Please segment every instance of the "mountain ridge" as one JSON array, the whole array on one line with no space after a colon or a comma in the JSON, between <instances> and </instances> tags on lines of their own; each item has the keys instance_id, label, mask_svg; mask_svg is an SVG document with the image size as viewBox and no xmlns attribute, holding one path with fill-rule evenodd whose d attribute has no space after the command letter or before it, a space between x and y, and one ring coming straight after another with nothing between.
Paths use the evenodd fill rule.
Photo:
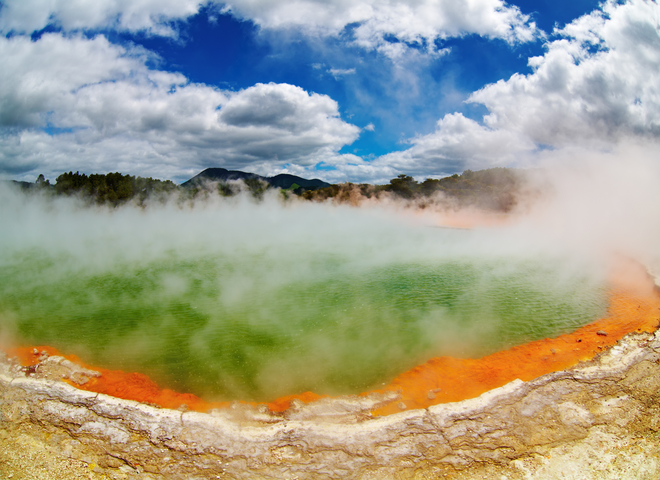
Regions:
<instances>
[{"instance_id":1,"label":"mountain ridge","mask_svg":"<svg viewBox=\"0 0 660 480\"><path fill-rule=\"evenodd\" d=\"M318 179L307 179L295 175L287 174L279 174L272 177L266 177L253 173L216 167L212 167L204 170L180 185L184 187L193 187L198 186L205 181L217 181L226 182L234 180L249 180L254 179L263 181L276 188L288 189L295 185L305 190L314 190L331 186L331 184Z\"/></svg>"}]
</instances>

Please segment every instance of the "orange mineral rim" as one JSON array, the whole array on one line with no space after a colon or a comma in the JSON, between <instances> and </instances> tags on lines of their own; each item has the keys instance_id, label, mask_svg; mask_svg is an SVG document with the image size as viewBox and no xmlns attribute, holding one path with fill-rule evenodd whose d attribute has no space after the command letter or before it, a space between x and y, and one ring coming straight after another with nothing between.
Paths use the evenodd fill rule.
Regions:
<instances>
[{"instance_id":1,"label":"orange mineral rim","mask_svg":"<svg viewBox=\"0 0 660 480\"><path fill-rule=\"evenodd\" d=\"M524 344L477 359L464 359L445 356L434 358L398 376L381 389L365 392L360 395L376 393L398 392L398 399L372 412L375 415L389 415L403 410L425 408L433 405L469 399L517 379L528 381L545 374L570 368L583 361L587 362L631 332L656 332L660 322L660 294L652 278L640 264L629 260L617 259L610 275L609 305L607 316L569 333ZM42 345L6 348L8 355L17 357L20 364L28 368L37 364L44 350L49 355L61 355L80 366L99 372L100 376L91 378L82 385L63 380L80 389L110 395L114 397L157 405L164 408L185 408L199 412L228 407L232 402L208 402L195 395L161 388L146 375L94 367L86 364L74 355L62 354L54 348ZM285 412L294 400L309 403L328 396L306 392L278 398L269 403L241 402L252 405L265 405L273 412Z\"/></svg>"}]
</instances>

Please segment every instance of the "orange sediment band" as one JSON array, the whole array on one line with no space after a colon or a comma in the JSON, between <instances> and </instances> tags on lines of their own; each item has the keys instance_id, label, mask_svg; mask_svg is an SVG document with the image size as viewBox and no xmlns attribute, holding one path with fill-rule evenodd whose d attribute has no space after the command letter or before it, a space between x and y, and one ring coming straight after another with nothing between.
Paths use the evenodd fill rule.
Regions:
<instances>
[{"instance_id":1,"label":"orange sediment band","mask_svg":"<svg viewBox=\"0 0 660 480\"><path fill-rule=\"evenodd\" d=\"M660 324L660 298L651 279L638 264L629 263L624 265L614 274L607 317L596 321L573 332L549 339L535 341L495 353L479 359L463 359L448 357L436 357L398 376L389 384L381 389L366 393L396 391L401 393L400 399L373 412L374 415L386 415L412 408L425 408L432 405L473 398L487 391L504 385L516 379L527 381L548 373L562 370L591 359L630 332L654 332ZM99 377L91 378L83 386L68 382L77 388L110 395L119 398L153 404L167 408L178 408L185 404L189 409L201 412L228 407L231 402L208 402L194 395L161 388L144 374L105 369L87 365L74 355L62 355L75 363L100 373ZM61 355L55 348L44 346L5 349L9 355L17 357L22 365L30 366L39 363L40 352L45 350L49 355ZM273 412L282 412L288 409L294 400L309 403L324 397L311 391L279 398L265 405ZM240 402L252 405L259 405L253 402Z\"/></svg>"},{"instance_id":2,"label":"orange sediment band","mask_svg":"<svg viewBox=\"0 0 660 480\"><path fill-rule=\"evenodd\" d=\"M75 355L64 355L55 348L48 346L11 347L4 350L11 357L16 357L22 366L33 366L40 362L41 352L45 352L50 356L62 356L80 366L100 373L100 377L92 377L83 385L76 384L66 379L62 379L73 386L80 389L109 395L118 398L156 405L165 408L178 408L184 405L191 410L202 412L207 412L212 409L229 407L232 402L209 402L202 399L193 394L176 392L170 389L163 389L146 375L139 373L129 373L118 370L111 370L88 365L83 362ZM285 396L265 404L272 412L282 412L289 408L293 400L297 400L307 403L326 397L312 392L305 392L301 394ZM252 405L259 405L255 402L240 402Z\"/></svg>"},{"instance_id":3,"label":"orange sediment band","mask_svg":"<svg viewBox=\"0 0 660 480\"><path fill-rule=\"evenodd\" d=\"M608 347L613 345L625 335L634 332L656 332L660 322L660 298L652 280L638 264L620 265L615 273L620 277L611 279L614 287L610 293L610 303L607 316L567 334L531 342L498 352L479 359L460 359L448 357L436 357L398 376L388 385L375 392L400 391L401 399L371 413L377 415L387 415L411 408L425 408L432 405L458 401L476 397L485 392L504 385L516 379L528 381L545 374L566 369L584 361L588 361Z\"/></svg>"},{"instance_id":4,"label":"orange sediment band","mask_svg":"<svg viewBox=\"0 0 660 480\"><path fill-rule=\"evenodd\" d=\"M57 355L62 356L78 365L100 373L100 377L92 377L82 386L65 379L66 382L79 389L105 394L119 398L153 404L166 408L178 408L183 405L193 410L200 411L207 411L212 408L219 408L229 406L229 402L213 403L207 402L192 394L184 393L179 393L169 389L162 389L146 375L139 373L129 373L118 370L111 370L88 365L83 362L75 355L64 355L54 348L47 346L36 346L32 347L22 347L6 349L8 355L17 357L20 363L25 366L34 366L40 361L41 352L45 351L49 356Z\"/></svg>"}]
</instances>

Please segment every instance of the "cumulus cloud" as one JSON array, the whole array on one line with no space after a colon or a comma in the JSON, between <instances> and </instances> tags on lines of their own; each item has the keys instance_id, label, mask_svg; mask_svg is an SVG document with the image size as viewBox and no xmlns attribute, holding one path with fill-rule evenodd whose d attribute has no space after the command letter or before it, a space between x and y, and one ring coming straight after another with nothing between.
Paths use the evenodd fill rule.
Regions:
<instances>
[{"instance_id":1,"label":"cumulus cloud","mask_svg":"<svg viewBox=\"0 0 660 480\"><path fill-rule=\"evenodd\" d=\"M557 147L584 141L609 142L631 135L658 137L660 133L660 27L657 20L660 16L660 5L653 1L633 0L625 4L610 1L604 5L603 9L582 17L556 33L564 37L549 44L545 56L529 59L535 73L526 76L514 75L511 79L488 86L470 96L469 101L484 104L491 112L483 119L488 127L518 132L538 143Z\"/></svg>"},{"instance_id":2,"label":"cumulus cloud","mask_svg":"<svg viewBox=\"0 0 660 480\"><path fill-rule=\"evenodd\" d=\"M489 111L480 124L457 113L447 115L438 121L435 132L411 138L412 148L380 157L376 162L394 166L402 171L420 174L437 172L440 167L448 172L471 168L513 164L542 157L541 152L551 149L585 148L610 149L621 143L642 142L648 146L660 140L660 24L660 4L649 0L632 0L623 4L613 1L603 4L602 8L580 18L555 33L557 38L546 45L547 51L544 55L528 60L533 72L527 75L514 74L510 79L488 85L470 96L467 102L484 104Z\"/></svg>"},{"instance_id":3,"label":"cumulus cloud","mask_svg":"<svg viewBox=\"0 0 660 480\"><path fill-rule=\"evenodd\" d=\"M167 22L175 19L186 18L198 12L201 3L197 0L133 0L129 1L117 0L74 1L68 0L3 0L0 12L0 31L6 32L27 33L40 30L49 25L54 25L62 28L66 31L86 29L111 28L134 31L145 31L158 35L173 36L174 32Z\"/></svg>"},{"instance_id":4,"label":"cumulus cloud","mask_svg":"<svg viewBox=\"0 0 660 480\"><path fill-rule=\"evenodd\" d=\"M124 48L112 45L102 36L89 40L78 37L68 38L55 34L46 34L38 41L31 41L28 37L20 36L8 38L0 37L0 56L3 60L4 68L0 70L0 126L34 126L46 122L48 113L57 110L74 100L75 92L82 86L126 78L134 71L144 71L144 58L139 58L143 52L137 51L130 52Z\"/></svg>"},{"instance_id":5,"label":"cumulus cloud","mask_svg":"<svg viewBox=\"0 0 660 480\"><path fill-rule=\"evenodd\" d=\"M208 164L247 169L266 174L289 170L313 175L316 165L338 169L322 171L326 179L366 179L394 173L389 166L372 164L353 155L337 153L357 138L361 129L341 120L337 103L328 96L310 93L292 85L258 84L235 93L206 85L190 83L183 75L148 69L145 62L156 55L138 47L113 45L102 34L89 38L90 30L109 29L169 36L175 35L174 22L195 15L202 7L210 5L272 31L295 29L306 34L350 37L351 44L399 59L414 45L416 55L447 53L437 47L436 40L473 33L513 43L530 40L537 32L533 23L515 7L506 5L502 0L475 0L468 3L451 0L361 1L335 0L331 1L303 0L295 3L240 0L234 2L204 1L102 0L82 3L59 0L6 0L0 4L0 54L4 67L0 73L0 171L27 179L38 172L54 174L65 169L104 171L117 170L139 174L159 173L180 180ZM63 34L49 33L32 42L26 35L49 26L63 30ZM354 68L327 70L337 79L357 73ZM86 31L88 36L72 33Z\"/></svg>"},{"instance_id":6,"label":"cumulus cloud","mask_svg":"<svg viewBox=\"0 0 660 480\"><path fill-rule=\"evenodd\" d=\"M231 94L221 107L218 119L223 131L230 134L231 142L227 142L227 149L244 161L254 161L260 159L280 159L297 164L313 164L319 162L324 154L328 155L355 140L359 134L359 128L339 119L338 104L328 96L305 92L302 88L290 85L289 84L259 84L239 92Z\"/></svg>"},{"instance_id":7,"label":"cumulus cloud","mask_svg":"<svg viewBox=\"0 0 660 480\"><path fill-rule=\"evenodd\" d=\"M377 50L392 58L400 57L412 43L432 54L439 52L435 44L435 40L475 33L490 38L499 38L511 43L529 41L538 33L535 24L515 6L508 5L502 0L396 0L385 1L375 0L303 0L295 2L274 2L266 0L199 1L195 0L136 0L129 2L118 0L98 0L91 2L74 2L67 0L4 0L0 17L0 32L32 33L52 24L66 31L109 28L132 31L142 31L156 35L172 36L176 34L170 23L175 20L185 19L197 13L202 6L213 5L240 18L252 21L264 29L278 30L292 28L315 35L339 35L348 28L352 31L354 44L370 50Z\"/></svg>"},{"instance_id":8,"label":"cumulus cloud","mask_svg":"<svg viewBox=\"0 0 660 480\"><path fill-rule=\"evenodd\" d=\"M516 133L502 129L492 129L484 126L475 121L465 117L459 113L447 115L438 121L435 132L427 135L420 135L408 141L414 145L407 150L391 153L378 158L375 163L389 166L412 175L449 174L469 168L478 169L494 166L504 166L516 162L521 154L523 155L536 146L530 140Z\"/></svg>"},{"instance_id":9,"label":"cumulus cloud","mask_svg":"<svg viewBox=\"0 0 660 480\"><path fill-rule=\"evenodd\" d=\"M288 29L293 28L315 35L338 35L350 28L354 44L369 50L376 50L392 58L398 58L407 50L407 46L413 44L432 54L438 52L435 42L442 39L470 34L477 34L485 37L502 39L510 43L531 41L538 33L535 24L515 6L511 6L500 0L475 0L468 2L457 0L304 0L293 2L274 2L266 0L232 0L226 3L226 9L238 17L251 20L264 29Z\"/></svg>"},{"instance_id":10,"label":"cumulus cloud","mask_svg":"<svg viewBox=\"0 0 660 480\"><path fill-rule=\"evenodd\" d=\"M528 60L533 72L527 75L517 74L474 92L467 101L484 105L489 111L479 122L454 112L439 119L433 132L408 139L411 148L370 161L338 152L357 138L361 129L342 120L335 100L288 84L258 84L236 92L190 82L183 75L150 69L146 63L154 54L138 47L113 45L104 37L49 33L34 41L20 34L0 37L0 171L21 179L65 170L100 171L120 170L128 173L163 176L183 180L206 166L219 165L269 174L284 171L331 180L384 181L401 172L418 176L445 174L472 168L514 164L541 157L550 149L566 149L576 146L604 149L638 140L657 146L660 128L660 5L652 0L630 0L624 3L609 0L596 10L555 31L544 55ZM309 34L341 36L366 49L379 51L394 59L413 44L419 46L407 60L434 49L438 39L473 33L510 42L527 41L539 32L519 10L498 0L475 0L467 3L450 0L362 1L334 0L330 1L268 2L260 0L238 0L226 4L224 11L256 23L266 30L296 29ZM20 2L9 0L0 5L1 31L29 32L54 23L65 30L110 28L167 33L170 19L185 18L199 10L199 3L135 1L131 5L109 0L84 3L75 9L70 2L32 0ZM335 77L353 74L353 69L329 69ZM415 90L398 88L397 95ZM373 123L362 130L372 131ZM330 68L320 63L315 68Z\"/></svg>"},{"instance_id":11,"label":"cumulus cloud","mask_svg":"<svg viewBox=\"0 0 660 480\"><path fill-rule=\"evenodd\" d=\"M72 168L84 170L106 171L120 169L126 173L169 172L173 178L185 179L188 173L210 165L244 168L271 165L271 169L286 164L310 165L322 161L328 164L341 160L338 149L357 138L361 129L340 119L337 102L327 96L307 92L296 86L285 84L258 84L237 92L225 91L206 85L190 83L183 75L147 69L145 52L111 44L102 36L90 39L45 33L37 42L22 36L0 39L0 55L10 68L0 73L0 124L3 128L0 137L0 168L6 172L56 172Z\"/></svg>"}]
</instances>

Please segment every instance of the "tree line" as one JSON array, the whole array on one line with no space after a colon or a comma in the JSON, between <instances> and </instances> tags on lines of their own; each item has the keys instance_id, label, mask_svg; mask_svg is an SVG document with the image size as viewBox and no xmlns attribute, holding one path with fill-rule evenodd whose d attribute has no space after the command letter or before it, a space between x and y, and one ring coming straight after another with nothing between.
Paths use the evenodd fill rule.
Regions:
<instances>
[{"instance_id":1,"label":"tree line","mask_svg":"<svg viewBox=\"0 0 660 480\"><path fill-rule=\"evenodd\" d=\"M357 203L367 198L380 198L386 195L403 200L416 201L421 207L433 199L443 198L460 207L470 206L506 212L514 207L521 189L527 181L523 171L509 168L497 167L478 171L467 170L460 174L456 174L439 179L429 178L421 182L416 181L413 177L403 174L391 180L388 184L380 185L346 183L301 193L304 198L321 201L331 198L341 202Z\"/></svg>"},{"instance_id":2,"label":"tree line","mask_svg":"<svg viewBox=\"0 0 660 480\"><path fill-rule=\"evenodd\" d=\"M412 177L404 174L390 180L389 184L379 185L344 183L322 188L302 190L295 185L281 192L285 200L293 195L311 201L325 201L330 199L340 203L359 203L365 199L386 197L415 202L422 207L428 202L439 198L452 201L459 207L470 206L506 212L515 206L517 196L525 182L524 171L499 167L477 171L467 170L462 173L440 178L428 178L420 183ZM178 186L171 181L113 173L88 175L71 171L58 176L54 186L40 174L34 184L22 185L24 189L46 191L58 195L77 196L92 203L116 205L132 201L142 204L150 197L164 198L176 191L184 198L193 200L209 193L208 187L223 196L232 196L244 189L233 182L212 182L207 188ZM262 198L266 189L273 188L264 182L255 181L249 182L245 181L242 185L246 191L258 199Z\"/></svg>"},{"instance_id":3,"label":"tree line","mask_svg":"<svg viewBox=\"0 0 660 480\"><path fill-rule=\"evenodd\" d=\"M121 174L117 172L105 174L95 174L87 175L83 173L70 172L59 175L54 186L40 174L35 183L35 187L40 190L45 190L57 195L77 196L94 203L117 205L133 200L142 203L148 198L160 195L164 196L176 191L178 187L170 180L162 180Z\"/></svg>"}]
</instances>

